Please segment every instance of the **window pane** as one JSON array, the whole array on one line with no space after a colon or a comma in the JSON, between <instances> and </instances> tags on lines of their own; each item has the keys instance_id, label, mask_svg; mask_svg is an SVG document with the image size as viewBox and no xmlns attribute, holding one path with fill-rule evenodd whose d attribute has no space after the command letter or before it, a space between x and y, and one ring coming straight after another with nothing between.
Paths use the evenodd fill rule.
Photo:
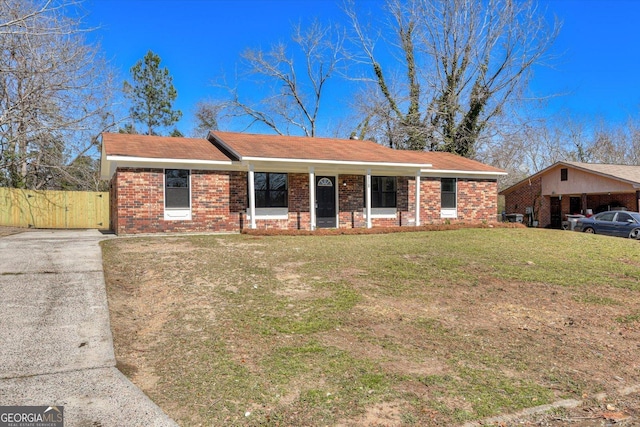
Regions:
<instances>
[{"instance_id":1,"label":"window pane","mask_svg":"<svg viewBox=\"0 0 640 427\"><path fill-rule=\"evenodd\" d=\"M626 222L631 219L632 219L631 215L630 215L626 213L618 213L618 215L616 221L619 222Z\"/></svg>"},{"instance_id":2,"label":"window pane","mask_svg":"<svg viewBox=\"0 0 640 427\"><path fill-rule=\"evenodd\" d=\"M269 173L261 172L259 173L254 173L254 180L256 207L260 208L281 207L287 207L288 197L287 186L288 188L288 175L281 173Z\"/></svg>"},{"instance_id":3,"label":"window pane","mask_svg":"<svg viewBox=\"0 0 640 427\"><path fill-rule=\"evenodd\" d=\"M603 221L613 221L614 213L605 213L598 216L597 219Z\"/></svg>"},{"instance_id":4,"label":"window pane","mask_svg":"<svg viewBox=\"0 0 640 427\"><path fill-rule=\"evenodd\" d=\"M254 180L255 190L258 191L263 190L267 190L267 174L265 173L255 173L254 176Z\"/></svg>"},{"instance_id":5,"label":"window pane","mask_svg":"<svg viewBox=\"0 0 640 427\"><path fill-rule=\"evenodd\" d=\"M381 207L396 207L396 193L392 192L388 193L384 193L383 198L383 206Z\"/></svg>"},{"instance_id":6,"label":"window pane","mask_svg":"<svg viewBox=\"0 0 640 427\"><path fill-rule=\"evenodd\" d=\"M562 168L561 171L561 181L567 181L568 179L568 169L566 168Z\"/></svg>"},{"instance_id":7,"label":"window pane","mask_svg":"<svg viewBox=\"0 0 640 427\"><path fill-rule=\"evenodd\" d=\"M188 188L167 188L165 192L166 206L168 208L189 208L189 192Z\"/></svg>"},{"instance_id":8,"label":"window pane","mask_svg":"<svg viewBox=\"0 0 640 427\"><path fill-rule=\"evenodd\" d=\"M455 178L442 178L441 181L441 188L442 192L455 192Z\"/></svg>"},{"instance_id":9,"label":"window pane","mask_svg":"<svg viewBox=\"0 0 640 427\"><path fill-rule=\"evenodd\" d=\"M272 207L286 207L287 205L287 195L286 191L270 191L269 194L269 206Z\"/></svg>"},{"instance_id":10,"label":"window pane","mask_svg":"<svg viewBox=\"0 0 640 427\"><path fill-rule=\"evenodd\" d=\"M371 180L371 184L372 192L379 192L381 187L380 180L381 182L381 177L372 177Z\"/></svg>"},{"instance_id":11,"label":"window pane","mask_svg":"<svg viewBox=\"0 0 640 427\"><path fill-rule=\"evenodd\" d=\"M372 190L371 200L371 204L372 208L377 208L382 207L381 194L378 192L373 192Z\"/></svg>"},{"instance_id":12,"label":"window pane","mask_svg":"<svg viewBox=\"0 0 640 427\"><path fill-rule=\"evenodd\" d=\"M274 190L286 190L287 186L287 174L271 173L269 176L269 189Z\"/></svg>"},{"instance_id":13,"label":"window pane","mask_svg":"<svg viewBox=\"0 0 640 427\"><path fill-rule=\"evenodd\" d=\"M372 176L371 179L371 204L372 208L396 207L396 177Z\"/></svg>"},{"instance_id":14,"label":"window pane","mask_svg":"<svg viewBox=\"0 0 640 427\"><path fill-rule=\"evenodd\" d=\"M389 192L395 192L396 190L396 181L395 177L385 177L384 184L384 190L382 191Z\"/></svg>"},{"instance_id":15,"label":"window pane","mask_svg":"<svg viewBox=\"0 0 640 427\"><path fill-rule=\"evenodd\" d=\"M190 171L186 170L169 169L165 171L166 179L166 186L169 188L188 188L188 180L189 172Z\"/></svg>"},{"instance_id":16,"label":"window pane","mask_svg":"<svg viewBox=\"0 0 640 427\"><path fill-rule=\"evenodd\" d=\"M256 207L260 208L267 207L267 192L265 191L256 191L255 194L255 201Z\"/></svg>"},{"instance_id":17,"label":"window pane","mask_svg":"<svg viewBox=\"0 0 640 427\"><path fill-rule=\"evenodd\" d=\"M442 208L455 208L456 206L456 200L455 193L444 193L443 191L441 201Z\"/></svg>"},{"instance_id":18,"label":"window pane","mask_svg":"<svg viewBox=\"0 0 640 427\"><path fill-rule=\"evenodd\" d=\"M165 207L170 208L190 208L189 175L189 170L181 169L167 169L165 172Z\"/></svg>"}]
</instances>

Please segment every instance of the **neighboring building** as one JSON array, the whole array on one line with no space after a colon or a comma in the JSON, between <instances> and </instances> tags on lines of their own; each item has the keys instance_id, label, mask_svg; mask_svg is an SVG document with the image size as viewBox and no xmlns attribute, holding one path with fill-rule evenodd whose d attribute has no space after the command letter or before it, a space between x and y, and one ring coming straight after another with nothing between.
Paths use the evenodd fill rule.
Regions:
<instances>
[{"instance_id":1,"label":"neighboring building","mask_svg":"<svg viewBox=\"0 0 640 427\"><path fill-rule=\"evenodd\" d=\"M640 166L597 164L574 162L558 162L553 165L504 190L500 194L505 195L505 209L507 213L521 214L525 215L525 222L537 220L540 227L560 228L567 215L596 213L617 208L624 208L631 211L640 211Z\"/></svg>"},{"instance_id":2,"label":"neighboring building","mask_svg":"<svg viewBox=\"0 0 640 427\"><path fill-rule=\"evenodd\" d=\"M106 133L102 135L101 176L110 180L111 214L111 229L119 234L165 232L238 232L246 228L263 228L296 229L408 226L449 221L492 222L497 219L497 179L505 171L465 158L448 153L394 150L369 141L262 135L211 131L207 139L181 138Z\"/></svg>"}]
</instances>

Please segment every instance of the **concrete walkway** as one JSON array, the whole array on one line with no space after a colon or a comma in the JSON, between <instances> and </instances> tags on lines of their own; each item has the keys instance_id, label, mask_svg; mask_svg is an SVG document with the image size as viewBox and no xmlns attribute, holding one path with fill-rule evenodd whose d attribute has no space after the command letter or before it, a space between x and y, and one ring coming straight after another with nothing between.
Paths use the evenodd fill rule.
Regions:
<instances>
[{"instance_id":1,"label":"concrete walkway","mask_svg":"<svg viewBox=\"0 0 640 427\"><path fill-rule=\"evenodd\" d=\"M0 238L0 405L64 406L65 427L86 426L177 426L166 414L115 368L115 359L112 340L99 241L106 237L97 231L32 231Z\"/></svg>"}]
</instances>

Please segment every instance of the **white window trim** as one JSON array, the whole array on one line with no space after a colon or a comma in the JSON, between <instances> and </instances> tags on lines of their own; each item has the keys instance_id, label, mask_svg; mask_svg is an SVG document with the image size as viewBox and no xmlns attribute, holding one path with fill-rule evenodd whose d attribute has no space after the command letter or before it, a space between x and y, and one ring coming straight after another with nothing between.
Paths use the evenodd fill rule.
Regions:
<instances>
[{"instance_id":1,"label":"white window trim","mask_svg":"<svg viewBox=\"0 0 640 427\"><path fill-rule=\"evenodd\" d=\"M164 220L172 221L183 220L192 221L192 208L193 204L192 197L192 170L188 168L189 172L188 178L189 180L188 184L189 186L189 208L166 208L166 169L182 169L180 168L164 168L163 171L163 198Z\"/></svg>"},{"instance_id":2,"label":"white window trim","mask_svg":"<svg viewBox=\"0 0 640 427\"><path fill-rule=\"evenodd\" d=\"M375 208L371 207L371 218L390 219L395 219L397 216L397 207L385 208ZM365 207L363 210L363 214L367 219L367 211Z\"/></svg>"},{"instance_id":3,"label":"white window trim","mask_svg":"<svg viewBox=\"0 0 640 427\"><path fill-rule=\"evenodd\" d=\"M255 208L255 220L286 220L289 218L288 213L288 207L283 207L279 208ZM248 219L251 220L251 212L248 208L247 213Z\"/></svg>"},{"instance_id":4,"label":"white window trim","mask_svg":"<svg viewBox=\"0 0 640 427\"><path fill-rule=\"evenodd\" d=\"M444 219L454 219L458 217L457 210L457 208L441 208L440 217Z\"/></svg>"},{"instance_id":5,"label":"white window trim","mask_svg":"<svg viewBox=\"0 0 640 427\"><path fill-rule=\"evenodd\" d=\"M440 203L441 207L440 215L441 219L456 219L458 216L457 208L458 206L458 178L455 178L455 196L456 208L442 208L442 187L441 188L441 199ZM441 185L442 186L442 182Z\"/></svg>"}]
</instances>

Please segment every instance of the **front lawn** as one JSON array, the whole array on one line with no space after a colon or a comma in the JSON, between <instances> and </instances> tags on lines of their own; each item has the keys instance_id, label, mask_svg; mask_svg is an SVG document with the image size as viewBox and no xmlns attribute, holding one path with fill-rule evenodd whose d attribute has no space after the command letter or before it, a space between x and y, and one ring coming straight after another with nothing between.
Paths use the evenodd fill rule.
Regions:
<instances>
[{"instance_id":1,"label":"front lawn","mask_svg":"<svg viewBox=\"0 0 640 427\"><path fill-rule=\"evenodd\" d=\"M569 398L590 399L599 392L613 396L622 385L640 384L640 246L639 241L549 230L488 228L376 235L320 236L172 236L114 239L103 242L104 263L118 367L181 425L281 425L285 426L366 425L454 425Z\"/></svg>"}]
</instances>

